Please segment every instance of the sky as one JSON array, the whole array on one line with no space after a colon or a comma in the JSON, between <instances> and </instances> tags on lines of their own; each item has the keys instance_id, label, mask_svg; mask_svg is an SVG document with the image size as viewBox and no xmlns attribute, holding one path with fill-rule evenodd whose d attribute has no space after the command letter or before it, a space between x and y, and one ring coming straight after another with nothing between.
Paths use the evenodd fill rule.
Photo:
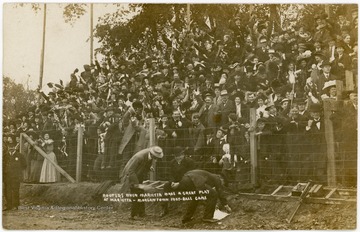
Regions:
<instances>
[{"instance_id":1,"label":"sky","mask_svg":"<svg viewBox=\"0 0 360 232\"><path fill-rule=\"evenodd\" d=\"M12 78L16 83L20 83L31 89L36 89L39 83L43 19L43 13L42 9L36 13L31 9L30 3L26 3L22 8L21 6L15 7L17 3L11 2L3 5L3 58L2 67L3 75ZM63 17L63 9L65 2L63 4L47 3L46 39L45 40L45 54L44 73L42 90L48 93L47 82L59 83L60 79L67 83L70 79L70 75L77 67L81 72L83 69L83 64L90 64L90 43L88 39L90 35L90 19L89 10L72 25L66 23ZM94 25L96 25L97 19L107 13L115 12L116 8L111 5L105 6L105 4L94 4ZM263 0L252 0L251 3L263 3ZM100 47L95 38L94 43L94 48ZM238 1L226 1L229 3L241 3ZM321 0L314 0L313 3L321 3ZM327 3L333 3L337 0L328 0ZM354 3L355 0L348 0L347 3ZM165 3L170 1L155 1ZM289 4L293 1L289 0Z\"/></svg>"},{"instance_id":2,"label":"sky","mask_svg":"<svg viewBox=\"0 0 360 232\"><path fill-rule=\"evenodd\" d=\"M3 75L12 78L16 83L20 83L31 89L36 89L39 84L41 52L43 24L43 4L37 13L32 10L29 2L23 6L18 6L14 3L3 4ZM90 19L89 6L87 12L72 25L66 23L62 16L64 4L49 3L47 8L45 47L45 56L43 82L43 89L46 93L48 82L59 83L60 79L67 83L70 79L70 75L77 67L81 72L83 69L83 64L90 64L90 41L88 40L90 35ZM99 16L115 11L114 7L101 4L94 4L94 27ZM94 43L94 49L100 46L95 38Z\"/></svg>"}]
</instances>

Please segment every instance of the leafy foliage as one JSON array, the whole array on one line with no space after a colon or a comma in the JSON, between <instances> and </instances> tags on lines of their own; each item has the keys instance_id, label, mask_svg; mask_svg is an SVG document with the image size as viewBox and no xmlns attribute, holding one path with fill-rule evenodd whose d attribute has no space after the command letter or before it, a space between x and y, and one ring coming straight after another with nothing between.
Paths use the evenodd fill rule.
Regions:
<instances>
[{"instance_id":1,"label":"leafy foliage","mask_svg":"<svg viewBox=\"0 0 360 232\"><path fill-rule=\"evenodd\" d=\"M72 26L76 21L76 20L86 13L87 4L68 4L64 7L63 16L66 23L70 23Z\"/></svg>"},{"instance_id":2,"label":"leafy foliage","mask_svg":"<svg viewBox=\"0 0 360 232\"><path fill-rule=\"evenodd\" d=\"M30 4L32 9L35 13L39 13L37 12L41 11L42 7L40 6L43 4L35 3L17 3L13 5L15 8L19 7L23 7L28 5Z\"/></svg>"},{"instance_id":3,"label":"leafy foliage","mask_svg":"<svg viewBox=\"0 0 360 232\"><path fill-rule=\"evenodd\" d=\"M3 77L3 117L6 119L14 119L15 116L26 112L23 112L23 110L28 109L31 104L32 106L35 102L36 97L36 93L35 91L31 91L25 90L23 85L21 84L17 84L9 77Z\"/></svg>"}]
</instances>

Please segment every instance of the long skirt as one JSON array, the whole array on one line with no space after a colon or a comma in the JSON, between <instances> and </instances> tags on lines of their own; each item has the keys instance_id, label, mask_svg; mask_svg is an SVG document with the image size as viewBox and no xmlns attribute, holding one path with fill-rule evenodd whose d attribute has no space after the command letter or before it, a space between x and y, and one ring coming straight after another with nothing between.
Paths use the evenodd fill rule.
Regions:
<instances>
[{"instance_id":1,"label":"long skirt","mask_svg":"<svg viewBox=\"0 0 360 232\"><path fill-rule=\"evenodd\" d=\"M41 183L45 183L56 182L60 180L60 174L55 168L55 167L49 160L45 159L44 160L41 171L40 180ZM53 152L48 154L49 158L57 164L57 160L55 155Z\"/></svg>"}]
</instances>

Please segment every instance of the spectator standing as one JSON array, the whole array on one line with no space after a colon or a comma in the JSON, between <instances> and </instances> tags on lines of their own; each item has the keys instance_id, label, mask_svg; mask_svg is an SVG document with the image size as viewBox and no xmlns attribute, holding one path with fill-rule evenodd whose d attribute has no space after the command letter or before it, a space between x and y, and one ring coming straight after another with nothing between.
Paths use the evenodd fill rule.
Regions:
<instances>
[{"instance_id":1,"label":"spectator standing","mask_svg":"<svg viewBox=\"0 0 360 232\"><path fill-rule=\"evenodd\" d=\"M26 167L26 163L24 158L19 151L20 146L16 142L14 136L8 136L8 144L3 148L4 156L4 167L3 171L4 177L4 192L6 203L6 210L10 210L15 209L20 205L19 194L20 187L20 183L22 180L22 172Z\"/></svg>"},{"instance_id":2,"label":"spectator standing","mask_svg":"<svg viewBox=\"0 0 360 232\"><path fill-rule=\"evenodd\" d=\"M48 159L44 159L44 160L41 171L40 178L40 183L51 183L58 182L60 179L60 174L55 167ZM54 148L54 141L50 139L49 140L45 142L44 148L45 152L50 160L52 160L57 165L57 161L55 153L53 152Z\"/></svg>"}]
</instances>

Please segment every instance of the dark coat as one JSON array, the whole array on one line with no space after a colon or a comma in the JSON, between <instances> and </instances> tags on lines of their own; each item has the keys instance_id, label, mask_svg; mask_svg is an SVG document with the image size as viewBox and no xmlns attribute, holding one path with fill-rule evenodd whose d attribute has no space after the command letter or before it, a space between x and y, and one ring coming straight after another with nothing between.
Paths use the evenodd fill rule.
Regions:
<instances>
[{"instance_id":1,"label":"dark coat","mask_svg":"<svg viewBox=\"0 0 360 232\"><path fill-rule=\"evenodd\" d=\"M196 151L202 148L203 148L206 143L205 130L205 128L200 122L199 125L194 126L189 128L189 132L191 140L190 141L190 146Z\"/></svg>"},{"instance_id":2,"label":"dark coat","mask_svg":"<svg viewBox=\"0 0 360 232\"><path fill-rule=\"evenodd\" d=\"M173 119L169 121L169 126L171 130L171 134L173 134L173 132L175 132L177 136L176 138L174 137L172 138L174 143L174 146L181 146L185 147L188 146L189 142L189 132L190 122L188 119L184 118L180 118L180 120L178 120L182 123L175 122Z\"/></svg>"},{"instance_id":3,"label":"dark coat","mask_svg":"<svg viewBox=\"0 0 360 232\"><path fill-rule=\"evenodd\" d=\"M130 141L134 134L140 131L140 128L136 122L137 121L132 122L131 119L131 117L135 114L133 108L129 108L129 110L124 114L123 119L123 127L124 133L118 149L118 154L122 154L126 146Z\"/></svg>"},{"instance_id":4,"label":"dark coat","mask_svg":"<svg viewBox=\"0 0 360 232\"><path fill-rule=\"evenodd\" d=\"M319 92L321 92L324 86L325 82L332 80L337 80L337 77L334 75L332 74L331 73L327 79L323 73L319 75L319 78L316 84L317 84L317 85Z\"/></svg>"},{"instance_id":5,"label":"dark coat","mask_svg":"<svg viewBox=\"0 0 360 232\"><path fill-rule=\"evenodd\" d=\"M222 103L219 105L218 110L221 114L221 124L219 125L224 125L228 123L228 115L231 113L235 113L235 105L233 101L229 99L226 103L225 105Z\"/></svg>"},{"instance_id":6,"label":"dark coat","mask_svg":"<svg viewBox=\"0 0 360 232\"><path fill-rule=\"evenodd\" d=\"M206 190L208 186L209 186L216 189L221 204L226 205L227 201L224 195L223 189L222 185L221 180L218 175L202 170L191 170L184 174L184 176L180 182L179 181L179 185L178 189L181 190ZM190 179L192 183L193 184L189 184L188 180Z\"/></svg>"},{"instance_id":7,"label":"dark coat","mask_svg":"<svg viewBox=\"0 0 360 232\"><path fill-rule=\"evenodd\" d=\"M200 109L199 111L200 117L200 119L203 125L207 128L215 128L216 126L216 124L215 115L218 110L217 106L215 104L211 104L210 107L207 107L205 103Z\"/></svg>"},{"instance_id":8,"label":"dark coat","mask_svg":"<svg viewBox=\"0 0 360 232\"><path fill-rule=\"evenodd\" d=\"M338 56L337 56L333 62L332 68L331 71L333 73L342 80L346 79L345 78L345 70L351 70L351 60L348 54L344 53L340 59ZM339 66L340 63L341 65L342 63L343 67Z\"/></svg>"},{"instance_id":9,"label":"dark coat","mask_svg":"<svg viewBox=\"0 0 360 232\"><path fill-rule=\"evenodd\" d=\"M171 171L170 181L177 182L178 182L181 180L185 173L191 170L195 169L196 166L195 161L188 157L185 157L179 164L174 158L170 163L170 173Z\"/></svg>"},{"instance_id":10,"label":"dark coat","mask_svg":"<svg viewBox=\"0 0 360 232\"><path fill-rule=\"evenodd\" d=\"M3 165L4 170L3 175L4 173L4 179L5 183L10 182L15 182L20 183L22 179L22 172L26 167L26 162L22 154L18 151L14 151L5 149L4 154L4 158L3 162L4 166Z\"/></svg>"}]
</instances>

